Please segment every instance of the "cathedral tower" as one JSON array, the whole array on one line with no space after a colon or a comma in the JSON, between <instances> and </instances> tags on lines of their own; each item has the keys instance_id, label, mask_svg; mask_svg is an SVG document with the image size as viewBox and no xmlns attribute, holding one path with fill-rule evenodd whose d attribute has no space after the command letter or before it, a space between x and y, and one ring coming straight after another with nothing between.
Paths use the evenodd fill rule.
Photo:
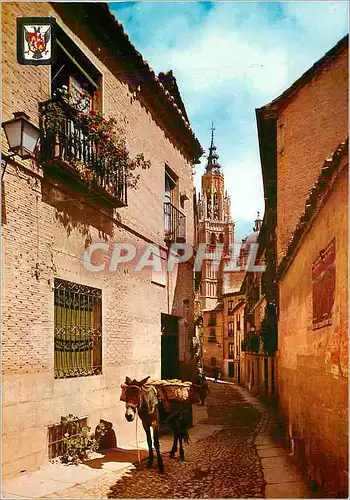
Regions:
<instances>
[{"instance_id":1,"label":"cathedral tower","mask_svg":"<svg viewBox=\"0 0 350 500\"><path fill-rule=\"evenodd\" d=\"M213 250L218 243L224 244L225 248L234 242L234 224L231 219L230 210L230 198L224 188L224 175L218 160L217 148L214 144L214 127L212 126L211 142L205 172L202 177L202 182L201 193L198 203L199 225L199 243L207 243L207 251ZM202 309L209 309L215 306L222 294L223 278L222 266L216 270L211 260L205 260L202 265L201 288L201 292L200 296Z\"/></svg>"}]
</instances>

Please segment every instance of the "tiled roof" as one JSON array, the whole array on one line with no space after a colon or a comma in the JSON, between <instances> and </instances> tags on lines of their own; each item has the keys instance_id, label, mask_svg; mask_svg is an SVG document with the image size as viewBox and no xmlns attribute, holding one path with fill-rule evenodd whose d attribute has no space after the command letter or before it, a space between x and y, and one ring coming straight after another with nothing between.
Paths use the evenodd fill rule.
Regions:
<instances>
[{"instance_id":1,"label":"tiled roof","mask_svg":"<svg viewBox=\"0 0 350 500\"><path fill-rule=\"evenodd\" d=\"M91 2L80 3L76 2L51 2L52 7L64 18L65 22L69 22L73 10L79 11L84 10L84 26L88 26L88 30L93 32L93 37L98 37L107 47L112 57L125 68L126 82L135 89L139 89L139 94L148 102L152 99L157 101L166 109L165 113L161 108L158 113L167 119L168 125L177 133L181 133L183 145L195 163L199 163L199 158L204 154L204 150L195 135L185 115L175 101L175 99L164 86L154 71L133 44L124 30L122 25L111 12L107 3Z\"/></svg>"},{"instance_id":2,"label":"tiled roof","mask_svg":"<svg viewBox=\"0 0 350 500\"><path fill-rule=\"evenodd\" d=\"M225 284L224 295L226 295L232 293L236 293L240 291L243 280L244 280L245 272L243 269L242 271L238 271L226 272L225 275L227 280L227 284Z\"/></svg>"},{"instance_id":3,"label":"tiled roof","mask_svg":"<svg viewBox=\"0 0 350 500\"><path fill-rule=\"evenodd\" d=\"M109 14L114 21L116 27L120 32L128 43L131 54L137 58L138 66L149 74L151 82L153 82L159 92L158 96L172 112L179 123L179 125L185 128L191 136L196 146L198 157L199 157L205 152L195 135L188 121L187 115L185 117L179 106L176 104L175 99L162 83L148 63L137 50L125 32L122 23L118 21L109 9L107 4L100 4L107 7Z\"/></svg>"},{"instance_id":4,"label":"tiled roof","mask_svg":"<svg viewBox=\"0 0 350 500\"><path fill-rule=\"evenodd\" d=\"M223 310L223 303L221 302L217 302L215 306L211 308L207 308L202 311L204 312L221 311Z\"/></svg>"},{"instance_id":5,"label":"tiled roof","mask_svg":"<svg viewBox=\"0 0 350 500\"><path fill-rule=\"evenodd\" d=\"M320 174L313 188L309 191L309 195L306 202L304 213L300 218L295 230L289 243L286 254L278 267L277 274L278 279L282 278L293 259L299 245L303 237L309 228L312 220L319 211L324 200L325 193L331 188L336 177L340 170L341 160L348 152L348 138L346 141L342 142L331 156L325 160Z\"/></svg>"},{"instance_id":6,"label":"tiled roof","mask_svg":"<svg viewBox=\"0 0 350 500\"><path fill-rule=\"evenodd\" d=\"M236 312L239 309L245 304L245 300L243 299L239 301L233 309L232 312L232 313Z\"/></svg>"},{"instance_id":7,"label":"tiled roof","mask_svg":"<svg viewBox=\"0 0 350 500\"><path fill-rule=\"evenodd\" d=\"M187 121L189 124L189 119L183 102L181 96L177 83L176 79L173 74L172 70L166 72L162 72L158 74L158 78L165 88L171 95Z\"/></svg>"}]
</instances>

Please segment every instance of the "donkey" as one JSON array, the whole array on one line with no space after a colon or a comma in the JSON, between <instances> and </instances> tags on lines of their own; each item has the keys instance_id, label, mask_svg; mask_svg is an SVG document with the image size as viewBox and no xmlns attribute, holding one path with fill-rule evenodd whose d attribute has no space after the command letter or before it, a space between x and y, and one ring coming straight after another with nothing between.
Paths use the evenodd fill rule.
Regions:
<instances>
[{"instance_id":1,"label":"donkey","mask_svg":"<svg viewBox=\"0 0 350 500\"><path fill-rule=\"evenodd\" d=\"M136 412L138 412L147 437L147 441L149 450L149 454L147 466L148 468L152 467L154 459L151 432L151 426L153 429L153 438L155 450L156 450L158 471L162 473L164 472L164 467L162 458L160 453L159 432L159 403L156 391L153 387L144 387L145 384L150 377L149 376L139 382L128 377L127 376L125 382L127 386L125 393L126 408L125 417L128 422L132 422L135 418Z\"/></svg>"},{"instance_id":2,"label":"donkey","mask_svg":"<svg viewBox=\"0 0 350 500\"><path fill-rule=\"evenodd\" d=\"M179 441L179 449L180 459L184 460L184 456L183 441L188 445L190 441L187 426L186 420L183 414L177 412L171 414L167 417L166 421L173 432L174 436L172 448L170 452L170 458L174 458L177 451L177 446Z\"/></svg>"}]
</instances>

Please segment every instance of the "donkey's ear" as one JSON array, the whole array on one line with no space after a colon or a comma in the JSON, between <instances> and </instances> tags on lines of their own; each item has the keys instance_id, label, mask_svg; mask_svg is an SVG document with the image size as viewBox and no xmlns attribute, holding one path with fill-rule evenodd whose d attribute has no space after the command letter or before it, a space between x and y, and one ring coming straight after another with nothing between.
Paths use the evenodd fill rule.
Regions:
<instances>
[{"instance_id":1,"label":"donkey's ear","mask_svg":"<svg viewBox=\"0 0 350 500\"><path fill-rule=\"evenodd\" d=\"M127 385L131 385L132 383L132 381L127 375L125 379L125 384Z\"/></svg>"},{"instance_id":2,"label":"donkey's ear","mask_svg":"<svg viewBox=\"0 0 350 500\"><path fill-rule=\"evenodd\" d=\"M149 375L148 377L147 377L141 381L139 382L138 383L139 386L141 387L147 382L150 377Z\"/></svg>"}]
</instances>

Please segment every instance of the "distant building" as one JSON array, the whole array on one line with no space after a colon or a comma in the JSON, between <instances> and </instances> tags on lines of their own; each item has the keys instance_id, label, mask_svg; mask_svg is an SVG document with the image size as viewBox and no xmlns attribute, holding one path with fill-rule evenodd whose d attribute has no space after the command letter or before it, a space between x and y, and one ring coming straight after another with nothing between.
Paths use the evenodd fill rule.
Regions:
<instances>
[{"instance_id":1,"label":"distant building","mask_svg":"<svg viewBox=\"0 0 350 500\"><path fill-rule=\"evenodd\" d=\"M214 143L214 128L212 128L212 135L207 164L202 180L202 187L198 202L198 215L199 219L198 240L199 244L206 244L208 253L218 252L218 248L227 249L234 240L234 224L231 219L230 210L230 198L225 190L224 183L224 177ZM202 338L203 352L203 363L206 370L210 371L216 366L223 370L224 348L224 326L222 314L223 306L222 299L224 275L222 261L216 266L212 260L207 259L203 261L201 273L201 286L199 296L203 320Z\"/></svg>"},{"instance_id":2,"label":"distant building","mask_svg":"<svg viewBox=\"0 0 350 500\"><path fill-rule=\"evenodd\" d=\"M244 323L244 337L241 354L241 384L254 394L266 398L274 398L276 391L276 365L275 356L277 348L277 333L275 311L276 307L267 278L268 272L267 258L269 254L266 238L266 214L263 222L260 218L258 212L258 217L255 222L254 231L244 241L241 253L241 261L246 263L253 245L257 245L257 252L254 264L262 267L266 270L246 271L241 288L245 300Z\"/></svg>"},{"instance_id":3,"label":"distant building","mask_svg":"<svg viewBox=\"0 0 350 500\"><path fill-rule=\"evenodd\" d=\"M198 238L199 244L203 243L207 244L207 252L216 251L217 243L227 247L234 242L234 224L231 218L231 205L230 198L225 189L222 168L218 161L218 156L214 142L214 134L213 129L207 164L202 179L202 187L198 202L198 211L199 221ZM222 269L216 269L212 261L208 259L203 262L201 274L201 291L200 296L202 309L209 309L214 308L222 293L223 281L223 276Z\"/></svg>"},{"instance_id":4,"label":"distant building","mask_svg":"<svg viewBox=\"0 0 350 500\"><path fill-rule=\"evenodd\" d=\"M348 498L348 142L348 36L346 36L278 98L256 111L265 195L268 199L266 217L266 247L276 259L270 261L270 270L275 266L278 289L278 329L277 376L279 409L284 419L292 453L297 455L315 485L321 488L324 497ZM271 278L270 285L276 285Z\"/></svg>"},{"instance_id":5,"label":"distant building","mask_svg":"<svg viewBox=\"0 0 350 500\"><path fill-rule=\"evenodd\" d=\"M223 294L223 324L224 330L223 343L223 375L233 381L241 383L241 349L244 338L244 313L245 303L244 296L240 290L244 276L244 272L234 272L235 284L231 283L230 288L226 288Z\"/></svg>"}]
</instances>

